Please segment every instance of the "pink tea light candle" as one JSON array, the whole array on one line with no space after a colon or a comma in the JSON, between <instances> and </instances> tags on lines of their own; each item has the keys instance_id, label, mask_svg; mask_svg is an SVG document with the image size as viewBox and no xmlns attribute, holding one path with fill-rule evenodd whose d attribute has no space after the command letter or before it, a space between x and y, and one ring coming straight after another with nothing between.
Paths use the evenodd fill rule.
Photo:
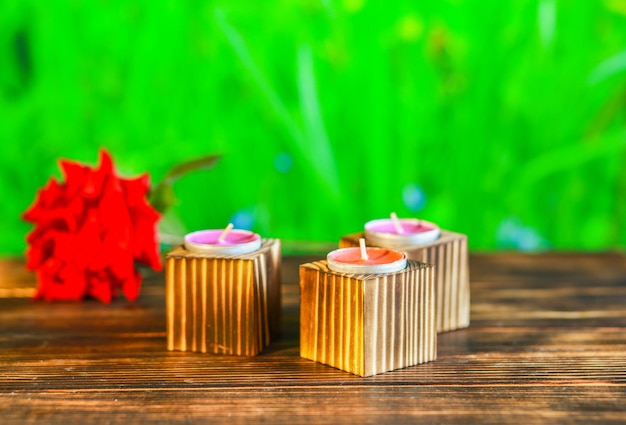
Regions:
<instances>
[{"instance_id":1,"label":"pink tea light candle","mask_svg":"<svg viewBox=\"0 0 626 425\"><path fill-rule=\"evenodd\" d=\"M410 218L399 219L394 212L389 219L379 219L370 221L365 224L365 235L368 242L374 245L396 248L424 244L437 240L440 236L440 228L435 224L422 220Z\"/></svg>"},{"instance_id":2,"label":"pink tea light candle","mask_svg":"<svg viewBox=\"0 0 626 425\"><path fill-rule=\"evenodd\" d=\"M327 256L327 263L330 270L341 273L358 274L373 274L392 273L400 271L406 268L407 262L407 258L405 254L397 251L383 248L366 247L364 237L359 240L360 246L357 248L343 248L332 251Z\"/></svg>"},{"instance_id":3,"label":"pink tea light candle","mask_svg":"<svg viewBox=\"0 0 626 425\"><path fill-rule=\"evenodd\" d=\"M258 234L245 230L234 229L230 223L225 229L202 230L187 234L184 239L184 244L174 248L166 255L166 292L167 350L187 351L227 355L256 356L280 334L281 290L281 245L278 239L261 238Z\"/></svg>"},{"instance_id":4,"label":"pink tea light candle","mask_svg":"<svg viewBox=\"0 0 626 425\"><path fill-rule=\"evenodd\" d=\"M261 238L258 234L245 230L234 229L231 222L225 229L211 230L203 230L190 233L185 236L184 241L184 245L185 249L193 253L209 255L238 255L250 253L259 249L262 244Z\"/></svg>"}]
</instances>

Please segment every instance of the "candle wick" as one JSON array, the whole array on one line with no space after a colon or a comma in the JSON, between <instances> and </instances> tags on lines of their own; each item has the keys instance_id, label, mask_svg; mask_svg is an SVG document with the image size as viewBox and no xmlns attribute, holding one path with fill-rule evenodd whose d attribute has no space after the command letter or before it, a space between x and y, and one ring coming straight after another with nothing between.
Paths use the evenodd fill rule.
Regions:
<instances>
[{"instance_id":1,"label":"candle wick","mask_svg":"<svg viewBox=\"0 0 626 425\"><path fill-rule=\"evenodd\" d=\"M217 242L219 243L223 243L225 240L228 234L233 228L234 227L232 223L229 223L228 225L222 232L218 238Z\"/></svg>"},{"instance_id":2,"label":"candle wick","mask_svg":"<svg viewBox=\"0 0 626 425\"><path fill-rule=\"evenodd\" d=\"M392 211L391 215L391 219L397 233L399 234L403 234L405 233L400 221L398 218L396 213Z\"/></svg>"},{"instance_id":3,"label":"candle wick","mask_svg":"<svg viewBox=\"0 0 626 425\"><path fill-rule=\"evenodd\" d=\"M369 259L367 252L367 250L365 240L364 238L360 238L359 241L361 257L361 261L362 259L364 261Z\"/></svg>"}]
</instances>

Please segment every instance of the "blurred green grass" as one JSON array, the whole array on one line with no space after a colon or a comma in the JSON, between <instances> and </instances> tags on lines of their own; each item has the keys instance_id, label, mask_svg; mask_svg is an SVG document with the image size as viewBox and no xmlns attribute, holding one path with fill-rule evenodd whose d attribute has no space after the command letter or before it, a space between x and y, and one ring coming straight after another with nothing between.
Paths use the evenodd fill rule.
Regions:
<instances>
[{"instance_id":1,"label":"blurred green grass","mask_svg":"<svg viewBox=\"0 0 626 425\"><path fill-rule=\"evenodd\" d=\"M156 182L177 162L217 152L224 157L214 169L189 175L175 183L178 204L164 219L162 231L179 235L194 229L223 226L229 221L287 241L337 241L341 235L361 229L365 221L397 211L400 216L416 216L468 234L473 250L514 249L623 249L626 244L626 0L583 1L543 0L451 0L439 2L351 0L248 1L146 1L0 0L0 192L2 196L0 254L21 253L29 226L19 218L49 177L60 175L55 161L62 156L94 164L100 147L110 149L122 175L148 172Z\"/></svg>"}]
</instances>

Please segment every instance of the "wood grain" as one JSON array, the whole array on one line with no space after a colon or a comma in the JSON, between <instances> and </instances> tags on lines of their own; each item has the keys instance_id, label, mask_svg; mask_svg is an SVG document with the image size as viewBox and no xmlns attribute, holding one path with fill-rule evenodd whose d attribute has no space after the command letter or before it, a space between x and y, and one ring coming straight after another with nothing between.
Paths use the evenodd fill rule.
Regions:
<instances>
[{"instance_id":1,"label":"wood grain","mask_svg":"<svg viewBox=\"0 0 626 425\"><path fill-rule=\"evenodd\" d=\"M623 254L471 254L472 286L471 327L438 335L438 360L367 378L360 377L299 357L298 266L317 259L320 255L283 258L283 337L253 358L167 350L164 275L149 273L138 301L133 304L120 299L107 306L96 302L49 304L31 301L24 295L35 286L33 275L24 272L22 259L0 261L0 407L2 424L54 424L265 423L280 424L383 423L626 424L626 258Z\"/></svg>"},{"instance_id":2,"label":"wood grain","mask_svg":"<svg viewBox=\"0 0 626 425\"><path fill-rule=\"evenodd\" d=\"M361 275L337 273L330 270L325 260L300 265L300 356L361 376L370 376L431 361L436 358L436 341L434 287L434 266L408 260L407 268L397 273Z\"/></svg>"},{"instance_id":3,"label":"wood grain","mask_svg":"<svg viewBox=\"0 0 626 425\"><path fill-rule=\"evenodd\" d=\"M406 253L407 257L411 260L436 265L435 299L437 304L436 313L436 326L438 332L445 332L469 327L470 321L470 296L467 236L459 233L442 230L441 235L437 240L424 244L399 247L389 247ZM359 245L359 239L365 236L364 232L342 236L339 247L351 247ZM377 245L368 241L368 245L376 246Z\"/></svg>"}]
</instances>

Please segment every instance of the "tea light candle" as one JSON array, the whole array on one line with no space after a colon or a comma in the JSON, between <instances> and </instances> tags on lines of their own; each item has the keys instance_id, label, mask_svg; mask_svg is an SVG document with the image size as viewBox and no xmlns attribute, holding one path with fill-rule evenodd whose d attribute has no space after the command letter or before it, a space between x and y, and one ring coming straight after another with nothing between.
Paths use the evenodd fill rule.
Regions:
<instances>
[{"instance_id":1,"label":"tea light candle","mask_svg":"<svg viewBox=\"0 0 626 425\"><path fill-rule=\"evenodd\" d=\"M199 254L214 255L235 255L246 254L258 250L262 244L261 238L258 234L245 230L234 229L231 222L225 229L211 230L203 230L190 233L185 236L184 241L184 246L186 250Z\"/></svg>"},{"instance_id":2,"label":"tea light candle","mask_svg":"<svg viewBox=\"0 0 626 425\"><path fill-rule=\"evenodd\" d=\"M364 238L360 238L360 248L343 248L332 251L327 256L327 265L330 270L341 273L356 274L372 274L393 273L405 269L407 264L407 258L405 254L397 251L381 248L366 247Z\"/></svg>"},{"instance_id":3,"label":"tea light candle","mask_svg":"<svg viewBox=\"0 0 626 425\"><path fill-rule=\"evenodd\" d=\"M367 222L365 226L365 235L368 241L375 245L384 246L392 248L398 248L410 245L415 245L428 243L438 239L440 235L440 230L438 226L432 223L423 220L413 219L398 219L396 214L392 213L390 219L378 219Z\"/></svg>"}]
</instances>

